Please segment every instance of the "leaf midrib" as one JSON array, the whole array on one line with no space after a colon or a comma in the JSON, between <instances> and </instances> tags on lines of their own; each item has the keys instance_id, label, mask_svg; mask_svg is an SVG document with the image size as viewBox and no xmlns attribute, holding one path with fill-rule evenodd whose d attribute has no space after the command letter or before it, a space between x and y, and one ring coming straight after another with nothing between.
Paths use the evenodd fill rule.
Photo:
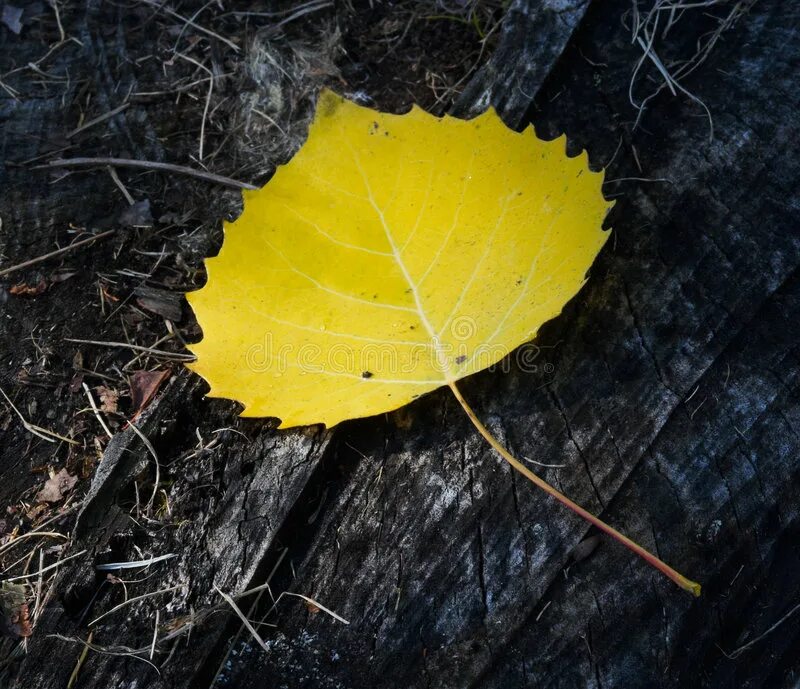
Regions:
<instances>
[{"instance_id":1,"label":"leaf midrib","mask_svg":"<svg viewBox=\"0 0 800 689\"><path fill-rule=\"evenodd\" d=\"M424 309L417 285L411 276L399 251L382 210L375 200L369 180L358 156L348 141L347 145L350 149L366 189L368 201L378 217L390 247L392 255L411 291L414 300L417 313L431 340L439 365L444 373L442 383L447 384L456 379L452 374L451 367L444 357L440 340Z\"/></svg>"}]
</instances>

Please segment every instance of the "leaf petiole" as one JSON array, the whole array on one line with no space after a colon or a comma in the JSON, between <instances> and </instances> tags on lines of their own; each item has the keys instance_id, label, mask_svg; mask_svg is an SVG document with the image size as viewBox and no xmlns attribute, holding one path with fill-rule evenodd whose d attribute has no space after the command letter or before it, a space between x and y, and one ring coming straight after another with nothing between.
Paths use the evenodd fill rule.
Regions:
<instances>
[{"instance_id":1,"label":"leaf petiole","mask_svg":"<svg viewBox=\"0 0 800 689\"><path fill-rule=\"evenodd\" d=\"M515 469L540 488L574 512L610 536L624 545L683 589L697 597L701 595L701 585L690 580L675 570L651 553L591 513L574 502L531 471L505 448L497 440L478 418L461 393L455 382L451 380L448 384L456 398L477 430L495 451L499 454Z\"/></svg>"}]
</instances>

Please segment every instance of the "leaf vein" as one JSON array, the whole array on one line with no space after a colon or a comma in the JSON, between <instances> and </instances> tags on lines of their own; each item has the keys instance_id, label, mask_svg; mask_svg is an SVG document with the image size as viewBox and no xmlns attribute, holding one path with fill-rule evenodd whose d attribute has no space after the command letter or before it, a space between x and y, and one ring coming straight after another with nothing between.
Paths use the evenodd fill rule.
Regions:
<instances>
[{"instance_id":1,"label":"leaf vein","mask_svg":"<svg viewBox=\"0 0 800 689\"><path fill-rule=\"evenodd\" d=\"M356 250L375 255L387 257L392 257L391 253L372 249L340 240L324 230L320 226L304 216L292 207L286 204L280 204L299 218L303 222L314 228L318 233L333 243L348 249Z\"/></svg>"},{"instance_id":2,"label":"leaf vein","mask_svg":"<svg viewBox=\"0 0 800 689\"><path fill-rule=\"evenodd\" d=\"M452 321L465 297L476 277L480 268L493 247L497 233L504 220L510 201L511 197L507 197L504 201L503 206L484 250L479 259L476 263L469 278L460 291L455 304L441 328L436 336L441 337L447 327Z\"/></svg>"},{"instance_id":3,"label":"leaf vein","mask_svg":"<svg viewBox=\"0 0 800 689\"><path fill-rule=\"evenodd\" d=\"M413 313L417 313L414 308L364 299L347 293L338 291L323 284L313 277L298 268L286 257L284 253L270 242L262 234L261 240L277 254L286 264L292 271L310 282L323 291L331 294L340 298L347 299L355 302L362 303L375 307L395 310Z\"/></svg>"},{"instance_id":4,"label":"leaf vein","mask_svg":"<svg viewBox=\"0 0 800 689\"><path fill-rule=\"evenodd\" d=\"M449 381L452 377L451 367L443 356L440 342L422 304L418 288L411 277L395 242L391 231L387 223L383 212L376 202L368 178L358 155L352 147L349 141L345 140L350 150L363 181L369 201L380 221L397 263L411 291L415 301L417 313L431 338L439 365L446 371L444 382Z\"/></svg>"}]
</instances>

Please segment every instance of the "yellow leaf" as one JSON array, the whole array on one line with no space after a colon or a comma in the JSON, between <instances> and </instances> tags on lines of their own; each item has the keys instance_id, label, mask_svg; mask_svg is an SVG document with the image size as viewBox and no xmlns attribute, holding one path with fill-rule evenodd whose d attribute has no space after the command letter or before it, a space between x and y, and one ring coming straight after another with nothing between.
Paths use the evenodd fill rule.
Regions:
<instances>
[{"instance_id":1,"label":"yellow leaf","mask_svg":"<svg viewBox=\"0 0 800 689\"><path fill-rule=\"evenodd\" d=\"M288 165L281 167L264 189L245 193L245 211L237 221L227 226L221 254L207 261L208 283L188 297L206 337L191 348L198 358L191 367L209 381L212 395L234 398L245 404L244 416L279 416L283 427L321 423L332 426L345 419L369 416L401 407L418 396L447 384L481 435L510 465L560 502L626 546L685 589L698 596L701 588L542 480L503 447L481 422L457 388L456 380L496 363L532 336L582 287L588 269L608 236L599 228L610 205L601 194L602 174L589 172L586 156L566 157L564 138L544 143L530 130L518 134L507 129L492 110L470 121L434 117L417 108L402 116L378 113L323 91L306 143Z\"/></svg>"},{"instance_id":2,"label":"yellow leaf","mask_svg":"<svg viewBox=\"0 0 800 689\"><path fill-rule=\"evenodd\" d=\"M406 115L383 114L357 105L327 91L322 93L306 143L288 165L280 167L264 189L244 193L245 209L239 220L226 226L224 245L218 256L207 260L208 285L188 297L206 337L191 347L198 359L191 367L211 384L211 395L237 399L245 405L244 416L279 416L283 427L321 423L332 426L346 419L373 415L400 407L419 396L491 365L534 336L541 325L556 315L584 283L586 272L608 236L600 227L610 205L601 194L602 174L589 171L586 156L566 157L564 137L548 143L537 138L531 128L519 134L507 129L492 109L471 121L434 117L415 107Z\"/></svg>"}]
</instances>

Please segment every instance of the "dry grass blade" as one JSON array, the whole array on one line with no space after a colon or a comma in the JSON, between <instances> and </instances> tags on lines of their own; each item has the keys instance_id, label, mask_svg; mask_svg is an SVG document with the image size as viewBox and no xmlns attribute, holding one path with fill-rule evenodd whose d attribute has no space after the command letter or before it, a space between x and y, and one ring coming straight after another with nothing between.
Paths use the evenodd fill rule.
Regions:
<instances>
[{"instance_id":1,"label":"dry grass blade","mask_svg":"<svg viewBox=\"0 0 800 689\"><path fill-rule=\"evenodd\" d=\"M74 338L64 338L64 341L73 343L86 344L116 348L125 348L179 361L193 361L197 358L193 355L166 351L132 344L123 342L90 340Z\"/></svg>"},{"instance_id":2,"label":"dry grass blade","mask_svg":"<svg viewBox=\"0 0 800 689\"><path fill-rule=\"evenodd\" d=\"M199 137L198 161L202 162L204 157L204 145L206 124L215 80L215 76L211 70L203 64L199 62L191 57L178 52L176 55L203 70L209 75L208 83L209 85L202 116Z\"/></svg>"},{"instance_id":3,"label":"dry grass blade","mask_svg":"<svg viewBox=\"0 0 800 689\"><path fill-rule=\"evenodd\" d=\"M269 648L254 627L241 610L231 596L223 592L214 584L214 588L227 603L241 620L243 624L263 650L269 652Z\"/></svg>"},{"instance_id":4,"label":"dry grass blade","mask_svg":"<svg viewBox=\"0 0 800 689\"><path fill-rule=\"evenodd\" d=\"M196 30L209 36L227 45L236 52L240 51L240 47L228 39L194 22L193 19L187 18L167 7L165 2L158 3L153 0L139 0L142 2L179 20L192 27Z\"/></svg>"},{"instance_id":5,"label":"dry grass blade","mask_svg":"<svg viewBox=\"0 0 800 689\"><path fill-rule=\"evenodd\" d=\"M131 105L126 102L116 108L90 120L81 125L65 135L68 139L94 126L107 120L125 110Z\"/></svg>"},{"instance_id":6,"label":"dry grass blade","mask_svg":"<svg viewBox=\"0 0 800 689\"><path fill-rule=\"evenodd\" d=\"M160 462L154 447L150 441L138 427L132 421L128 421L130 428L137 434L144 444L154 461L155 471L152 494L146 506L148 516L151 514L153 505L158 492L160 481Z\"/></svg>"},{"instance_id":7,"label":"dry grass blade","mask_svg":"<svg viewBox=\"0 0 800 689\"><path fill-rule=\"evenodd\" d=\"M142 600L156 596L180 590L181 586L174 586L162 589L131 598L121 603L102 614L88 623L87 627L92 627L104 618L133 603Z\"/></svg>"},{"instance_id":8,"label":"dry grass blade","mask_svg":"<svg viewBox=\"0 0 800 689\"><path fill-rule=\"evenodd\" d=\"M55 443L59 441L74 445L81 444L72 439L64 437L59 434L29 422L14 404L2 388L0 388L0 392L8 404L18 417L26 430L38 437L48 442Z\"/></svg>"},{"instance_id":9,"label":"dry grass blade","mask_svg":"<svg viewBox=\"0 0 800 689\"><path fill-rule=\"evenodd\" d=\"M174 173L194 177L198 179L235 188L254 190L257 186L220 175L175 164L121 158L105 157L75 157L77 158L51 160L45 165L37 166L33 169L55 168L113 166L147 170L155 170Z\"/></svg>"},{"instance_id":10,"label":"dry grass blade","mask_svg":"<svg viewBox=\"0 0 800 689\"><path fill-rule=\"evenodd\" d=\"M1 546L0 547L0 553L1 555L21 541L27 538L38 536L55 537L70 540L67 535L56 532L47 532L43 531L44 527L70 514L81 506L81 503L76 503L65 509L61 512L52 516L42 523L35 529L29 532L19 536Z\"/></svg>"},{"instance_id":11,"label":"dry grass blade","mask_svg":"<svg viewBox=\"0 0 800 689\"><path fill-rule=\"evenodd\" d=\"M74 637L70 637L59 634L50 634L47 638L53 638L70 643L80 644L92 651L106 655L115 656L130 657L135 658L149 665L160 675L160 670L156 665L147 659L140 656L141 651L122 646L103 647L92 644L88 639L86 640Z\"/></svg>"},{"instance_id":12,"label":"dry grass blade","mask_svg":"<svg viewBox=\"0 0 800 689\"><path fill-rule=\"evenodd\" d=\"M637 111L637 126L648 103L667 87L674 97L680 92L703 108L709 121L709 138L713 139L714 127L711 112L702 100L679 82L697 69L707 58L723 33L733 26L739 17L745 14L755 0L709 0L685 3L668 0L655 0L645 12L639 7L640 0L631 0L631 43L640 47L642 54L633 71L629 85L629 101ZM661 53L677 52L666 40L669 33L685 16L688 21L708 17L717 22L716 28L698 38L694 53L690 55L676 55L670 60L662 60L655 49L658 44ZM650 60L664 80L637 104L634 94L637 84L647 79L642 70L645 60ZM721 13L712 14L710 8L728 4L729 9ZM681 41L675 41L674 45L679 46Z\"/></svg>"},{"instance_id":13,"label":"dry grass blade","mask_svg":"<svg viewBox=\"0 0 800 689\"><path fill-rule=\"evenodd\" d=\"M303 600L307 603L314 606L345 625L350 625L349 621L317 601L316 600L302 594L284 591L276 598L278 599L273 598L274 602L272 607L267 613L268 616L277 606L284 596L298 598ZM266 586L269 591L268 584Z\"/></svg>"},{"instance_id":14,"label":"dry grass blade","mask_svg":"<svg viewBox=\"0 0 800 689\"><path fill-rule=\"evenodd\" d=\"M87 384L83 381L82 385L89 402L94 415L110 440L114 436L104 420Z\"/></svg>"},{"instance_id":15,"label":"dry grass blade","mask_svg":"<svg viewBox=\"0 0 800 689\"><path fill-rule=\"evenodd\" d=\"M276 601L276 605L279 600L284 596L295 597L301 599L317 608L321 611L324 612L338 621L346 625L350 625L349 621L323 605L316 600L302 594L289 592L282 592Z\"/></svg>"},{"instance_id":16,"label":"dry grass blade","mask_svg":"<svg viewBox=\"0 0 800 689\"><path fill-rule=\"evenodd\" d=\"M800 610L800 604L797 604L776 622L761 634L745 644L736 649L729 654L724 654L730 659L735 659L748 650L760 641L773 632L792 616Z\"/></svg>"},{"instance_id":17,"label":"dry grass blade","mask_svg":"<svg viewBox=\"0 0 800 689\"><path fill-rule=\"evenodd\" d=\"M27 268L55 257L60 256L75 249L79 248L95 241L109 236L115 233L115 229L105 231L93 236L75 242L67 246L28 260L0 270L0 278L17 271Z\"/></svg>"},{"instance_id":18,"label":"dry grass blade","mask_svg":"<svg viewBox=\"0 0 800 689\"><path fill-rule=\"evenodd\" d=\"M148 567L153 564L171 559L177 557L175 552L142 560L123 562L107 563L94 566L97 571L113 571L121 569L135 569Z\"/></svg>"},{"instance_id":19,"label":"dry grass blade","mask_svg":"<svg viewBox=\"0 0 800 689\"><path fill-rule=\"evenodd\" d=\"M154 657L158 635L158 631L160 616L160 610L156 608L154 628L154 632L150 648L150 652L149 657L151 661Z\"/></svg>"},{"instance_id":20,"label":"dry grass blade","mask_svg":"<svg viewBox=\"0 0 800 689\"><path fill-rule=\"evenodd\" d=\"M81 668L85 661L89 651L92 640L93 640L94 630L90 630L87 636L86 643L71 674L67 684L67 689L72 689L76 682Z\"/></svg>"},{"instance_id":21,"label":"dry grass blade","mask_svg":"<svg viewBox=\"0 0 800 689\"><path fill-rule=\"evenodd\" d=\"M88 550L84 550L69 556L43 568L36 572L32 573L9 578L3 581L12 582L31 579L37 577L46 572L57 568L65 562L76 558L86 553Z\"/></svg>"},{"instance_id":22,"label":"dry grass blade","mask_svg":"<svg viewBox=\"0 0 800 689\"><path fill-rule=\"evenodd\" d=\"M248 590L239 595L240 599L253 593L257 593L254 601L250 604L249 613L253 614L257 607L264 592L267 591L272 599L271 591L269 588L269 584L286 556L288 549L284 549L279 556L266 578L265 583L253 589ZM218 677L223 671L230 654L236 645L246 627L242 624L228 646L227 651L221 660L217 668L210 686L213 688Z\"/></svg>"},{"instance_id":23,"label":"dry grass blade","mask_svg":"<svg viewBox=\"0 0 800 689\"><path fill-rule=\"evenodd\" d=\"M19 536L8 542L1 547L0 548L0 554L4 553L25 539L32 537L42 537L61 538L65 540L69 540L69 537L62 533L54 532L33 531Z\"/></svg>"}]
</instances>

